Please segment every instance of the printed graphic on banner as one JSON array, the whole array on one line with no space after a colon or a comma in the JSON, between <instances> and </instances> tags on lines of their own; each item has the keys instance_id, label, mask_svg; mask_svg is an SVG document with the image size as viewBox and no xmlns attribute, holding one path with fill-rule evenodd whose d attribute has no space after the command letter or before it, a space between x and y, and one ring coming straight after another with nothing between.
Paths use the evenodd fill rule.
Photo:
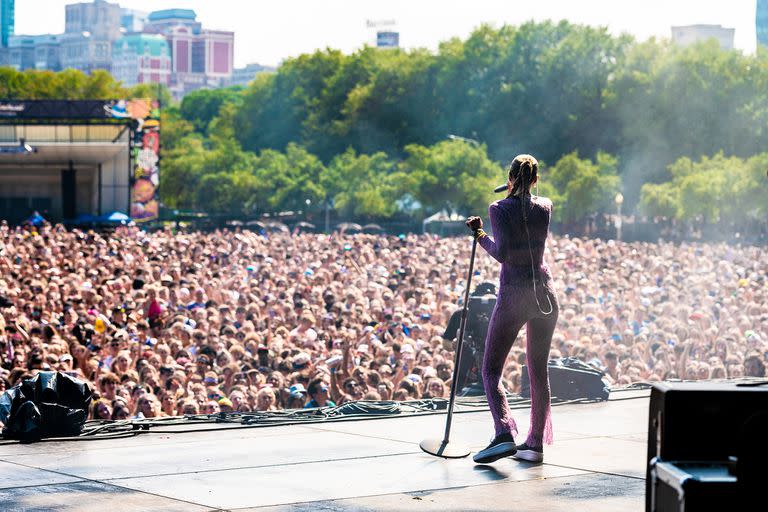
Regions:
<instances>
[{"instance_id":1,"label":"printed graphic on banner","mask_svg":"<svg viewBox=\"0 0 768 512\"><path fill-rule=\"evenodd\" d=\"M107 108L107 112L114 118L132 119L136 122L132 130L133 136L133 152L132 157L133 167L131 181L131 201L130 214L133 221L144 222L158 218L159 210L158 190L159 184L160 132L160 118L159 105L157 101L146 99L135 99L131 100L121 100Z\"/></svg>"}]
</instances>

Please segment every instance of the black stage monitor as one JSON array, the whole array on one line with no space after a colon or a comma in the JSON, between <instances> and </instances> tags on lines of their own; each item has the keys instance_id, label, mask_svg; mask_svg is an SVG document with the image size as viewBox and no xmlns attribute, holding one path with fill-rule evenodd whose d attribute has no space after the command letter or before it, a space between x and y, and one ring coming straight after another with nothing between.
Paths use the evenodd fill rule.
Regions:
<instances>
[{"instance_id":1,"label":"black stage monitor","mask_svg":"<svg viewBox=\"0 0 768 512\"><path fill-rule=\"evenodd\" d=\"M662 510L653 503L652 481L661 481L656 466L661 463L670 463L678 468L706 465L729 468L729 473L737 477L742 495L755 490L754 481L768 481L766 427L768 423L768 382L743 382L711 382L657 383L652 388L649 407L646 488L646 510Z\"/></svg>"}]
</instances>

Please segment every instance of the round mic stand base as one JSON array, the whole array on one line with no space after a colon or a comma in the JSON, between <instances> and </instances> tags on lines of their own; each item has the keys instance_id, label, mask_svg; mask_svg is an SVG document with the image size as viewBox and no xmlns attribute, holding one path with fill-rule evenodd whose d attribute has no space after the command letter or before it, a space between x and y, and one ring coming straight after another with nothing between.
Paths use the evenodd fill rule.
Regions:
<instances>
[{"instance_id":1,"label":"round mic stand base","mask_svg":"<svg viewBox=\"0 0 768 512\"><path fill-rule=\"evenodd\" d=\"M449 403L446 418L445 432L442 439L429 439L423 440L420 444L421 449L425 452L432 455L445 458L462 458L470 455L470 450L464 446L460 444L449 442L450 436L451 425L458 381L457 375L460 364L469 303L469 291L473 272L474 262L477 244L477 237L475 237L472 246L469 268L458 338L451 386Z\"/></svg>"},{"instance_id":2,"label":"round mic stand base","mask_svg":"<svg viewBox=\"0 0 768 512\"><path fill-rule=\"evenodd\" d=\"M420 444L420 448L427 453L438 457L447 458L463 458L467 456L471 453L470 449L464 445L456 442L450 442L440 439L425 439Z\"/></svg>"}]
</instances>

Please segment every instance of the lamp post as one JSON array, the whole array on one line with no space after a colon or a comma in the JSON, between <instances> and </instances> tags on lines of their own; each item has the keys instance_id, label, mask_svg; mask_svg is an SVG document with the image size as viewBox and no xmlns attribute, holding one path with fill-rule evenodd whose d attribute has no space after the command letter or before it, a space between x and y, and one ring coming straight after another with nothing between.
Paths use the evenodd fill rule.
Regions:
<instances>
[{"instance_id":1,"label":"lamp post","mask_svg":"<svg viewBox=\"0 0 768 512\"><path fill-rule=\"evenodd\" d=\"M326 191L325 200L325 222L324 233L327 234L329 233L330 217L330 211L331 203L330 205L331 200L327 192Z\"/></svg>"},{"instance_id":2,"label":"lamp post","mask_svg":"<svg viewBox=\"0 0 768 512\"><path fill-rule=\"evenodd\" d=\"M617 241L621 241L621 234L622 224L621 209L624 199L623 195L619 191L615 197L615 203L617 207L617 215L615 223Z\"/></svg>"}]
</instances>

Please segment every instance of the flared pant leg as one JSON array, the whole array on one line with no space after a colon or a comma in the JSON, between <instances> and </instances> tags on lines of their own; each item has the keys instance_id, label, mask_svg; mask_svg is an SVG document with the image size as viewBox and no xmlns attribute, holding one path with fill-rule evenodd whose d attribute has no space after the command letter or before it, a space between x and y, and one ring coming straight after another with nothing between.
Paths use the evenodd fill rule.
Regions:
<instances>
[{"instance_id":1,"label":"flared pant leg","mask_svg":"<svg viewBox=\"0 0 768 512\"><path fill-rule=\"evenodd\" d=\"M532 289L527 287L506 288L500 293L490 320L483 363L482 375L485 390L494 423L495 434L509 433L515 436L519 433L509 407L501 380L508 355L515 340L522 326L527 324L526 335L526 358L531 390L531 422L526 444L537 447L552 443L552 431L548 374L548 362L551 343L558 316L558 306L554 293L547 287L539 292L541 296L548 295L552 301L553 311L548 315L543 315L538 309ZM549 301L542 305L546 312L549 308Z\"/></svg>"}]
</instances>

